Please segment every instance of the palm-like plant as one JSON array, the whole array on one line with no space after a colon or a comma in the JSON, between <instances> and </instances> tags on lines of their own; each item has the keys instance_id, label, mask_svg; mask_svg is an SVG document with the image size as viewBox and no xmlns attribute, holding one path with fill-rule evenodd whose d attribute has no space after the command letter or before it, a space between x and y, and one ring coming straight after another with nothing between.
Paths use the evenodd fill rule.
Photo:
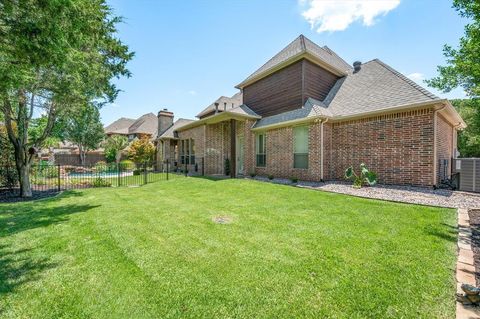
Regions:
<instances>
[{"instance_id":1,"label":"palm-like plant","mask_svg":"<svg viewBox=\"0 0 480 319\"><path fill-rule=\"evenodd\" d=\"M365 183L371 186L375 185L377 182L377 176L375 172L369 170L364 163L360 163L360 173L358 174L354 171L353 166L348 167L345 172L345 178L351 180L353 180L353 187L356 188L361 188Z\"/></svg>"},{"instance_id":2,"label":"palm-like plant","mask_svg":"<svg viewBox=\"0 0 480 319\"><path fill-rule=\"evenodd\" d=\"M105 141L105 153L106 153L110 152L115 153L115 160L117 164L119 163L121 158L122 152L129 144L128 139L124 136L118 135L114 135L110 137Z\"/></svg>"}]
</instances>

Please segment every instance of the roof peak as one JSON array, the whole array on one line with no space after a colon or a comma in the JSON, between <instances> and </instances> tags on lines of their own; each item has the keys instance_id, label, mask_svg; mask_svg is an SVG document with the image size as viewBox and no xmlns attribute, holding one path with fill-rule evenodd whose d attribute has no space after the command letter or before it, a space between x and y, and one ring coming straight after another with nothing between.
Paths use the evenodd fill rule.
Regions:
<instances>
[{"instance_id":1,"label":"roof peak","mask_svg":"<svg viewBox=\"0 0 480 319\"><path fill-rule=\"evenodd\" d=\"M237 88L241 88L249 84L257 81L269 74L276 71L281 68L295 62L305 56L310 56L320 64L329 69L334 73L338 73L340 75L346 75L347 70L351 69L351 66L337 55L333 50L326 46L322 47L310 40L302 34L297 37L275 55L237 86Z\"/></svg>"}]
</instances>

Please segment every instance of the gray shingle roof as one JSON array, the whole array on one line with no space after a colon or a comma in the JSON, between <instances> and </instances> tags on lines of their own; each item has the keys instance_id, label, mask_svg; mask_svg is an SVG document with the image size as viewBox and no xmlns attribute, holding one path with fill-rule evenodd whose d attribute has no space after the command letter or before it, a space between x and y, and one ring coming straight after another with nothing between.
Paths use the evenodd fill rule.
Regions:
<instances>
[{"instance_id":1,"label":"gray shingle roof","mask_svg":"<svg viewBox=\"0 0 480 319\"><path fill-rule=\"evenodd\" d=\"M106 134L128 134L128 129L135 121L135 119L126 118L122 117L104 128Z\"/></svg>"},{"instance_id":2,"label":"gray shingle roof","mask_svg":"<svg viewBox=\"0 0 480 319\"><path fill-rule=\"evenodd\" d=\"M345 77L338 80L323 102L328 106L328 110L335 116L346 116L377 111L400 106L433 101L441 99L384 63L377 59L369 62L362 64L360 72L355 73L351 72Z\"/></svg>"},{"instance_id":3,"label":"gray shingle roof","mask_svg":"<svg viewBox=\"0 0 480 319\"><path fill-rule=\"evenodd\" d=\"M130 134L148 134L152 135L156 134L156 132L158 128L158 119L156 115L152 113L148 113L143 115L139 118L129 127L128 132Z\"/></svg>"},{"instance_id":4,"label":"gray shingle roof","mask_svg":"<svg viewBox=\"0 0 480 319\"><path fill-rule=\"evenodd\" d=\"M164 132L160 137L161 138L175 138L174 132L179 128L187 124L194 122L194 120L179 118L181 119L176 120L173 125Z\"/></svg>"},{"instance_id":5,"label":"gray shingle roof","mask_svg":"<svg viewBox=\"0 0 480 319\"><path fill-rule=\"evenodd\" d=\"M237 107L243 103L243 96L241 92L237 93L231 97L222 96L219 98L213 103L208 106L202 111L198 114L197 113L197 117L201 117L210 113L214 111L215 109L215 103L218 103L218 108L223 111L226 103L226 110L233 109L231 108Z\"/></svg>"},{"instance_id":6,"label":"gray shingle roof","mask_svg":"<svg viewBox=\"0 0 480 319\"><path fill-rule=\"evenodd\" d=\"M319 117L337 118L341 117L366 114L377 111L388 111L388 109L420 103L436 102L441 99L405 76L377 59L362 64L360 71L356 73L349 71L348 75L338 80L323 102L309 98L302 108L272 116L263 118L256 123L254 128L259 128L279 124L290 121Z\"/></svg>"},{"instance_id":7,"label":"gray shingle roof","mask_svg":"<svg viewBox=\"0 0 480 319\"><path fill-rule=\"evenodd\" d=\"M302 108L267 117L263 118L259 120L255 123L254 128L259 128L291 121L313 118L321 116L327 117L331 117L332 115L323 102L310 98L308 98L305 104Z\"/></svg>"},{"instance_id":8,"label":"gray shingle roof","mask_svg":"<svg viewBox=\"0 0 480 319\"><path fill-rule=\"evenodd\" d=\"M293 41L248 77L236 87L242 86L242 84L260 76L261 74L266 73L270 70L296 56L305 53L309 53L330 66L342 72L346 72L352 68L349 64L342 59L334 52L329 48L325 46L321 47L316 44L301 34L300 36Z\"/></svg>"}]
</instances>

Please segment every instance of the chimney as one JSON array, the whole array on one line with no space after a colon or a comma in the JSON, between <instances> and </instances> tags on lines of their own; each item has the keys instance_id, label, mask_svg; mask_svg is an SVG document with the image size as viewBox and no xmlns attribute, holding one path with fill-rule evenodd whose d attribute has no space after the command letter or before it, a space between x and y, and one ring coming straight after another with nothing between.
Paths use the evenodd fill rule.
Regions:
<instances>
[{"instance_id":1,"label":"chimney","mask_svg":"<svg viewBox=\"0 0 480 319\"><path fill-rule=\"evenodd\" d=\"M358 61L355 61L353 64L354 69L353 73L355 73L359 72L361 68L362 62Z\"/></svg>"},{"instance_id":2,"label":"chimney","mask_svg":"<svg viewBox=\"0 0 480 319\"><path fill-rule=\"evenodd\" d=\"M174 114L166 109L165 107L163 110L159 111L157 116L158 118L158 137L162 134L169 128L173 125Z\"/></svg>"},{"instance_id":3,"label":"chimney","mask_svg":"<svg viewBox=\"0 0 480 319\"><path fill-rule=\"evenodd\" d=\"M227 108L227 104L225 101L224 103L224 110L225 112Z\"/></svg>"},{"instance_id":4,"label":"chimney","mask_svg":"<svg viewBox=\"0 0 480 319\"><path fill-rule=\"evenodd\" d=\"M219 103L217 102L214 103L215 107L215 114L219 113L218 112L218 109Z\"/></svg>"}]
</instances>

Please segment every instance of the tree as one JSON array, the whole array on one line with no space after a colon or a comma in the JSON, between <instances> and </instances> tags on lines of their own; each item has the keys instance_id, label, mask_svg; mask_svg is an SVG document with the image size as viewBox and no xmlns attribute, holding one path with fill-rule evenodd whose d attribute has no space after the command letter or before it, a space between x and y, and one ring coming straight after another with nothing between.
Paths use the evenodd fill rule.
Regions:
<instances>
[{"instance_id":1,"label":"tree","mask_svg":"<svg viewBox=\"0 0 480 319\"><path fill-rule=\"evenodd\" d=\"M462 157L480 157L480 99L459 99L451 101L464 120L467 124L467 128L462 131L459 131L458 136L458 149Z\"/></svg>"},{"instance_id":2,"label":"tree","mask_svg":"<svg viewBox=\"0 0 480 319\"><path fill-rule=\"evenodd\" d=\"M118 90L111 80L116 77L131 75L125 64L134 56L116 36L116 25L122 20L114 15L105 0L1 0L0 5L0 111L3 115L8 137L14 149L15 162L19 177L21 197L32 197L29 176L30 168L37 148L50 136L57 117L73 112L75 108L83 107L93 100L99 106L106 102L112 102L118 94ZM44 130L35 138L28 138L28 132L33 115L38 112L45 113L47 120Z\"/></svg>"},{"instance_id":3,"label":"tree","mask_svg":"<svg viewBox=\"0 0 480 319\"><path fill-rule=\"evenodd\" d=\"M60 142L65 141L65 137L66 123L65 119L57 116L56 120L49 135L43 142L39 147L48 147L57 146ZM42 115L36 118L32 118L28 130L28 140L38 140L47 126L48 120L47 115Z\"/></svg>"},{"instance_id":4,"label":"tree","mask_svg":"<svg viewBox=\"0 0 480 319\"><path fill-rule=\"evenodd\" d=\"M137 164L144 163L152 160L155 153L155 147L148 137L143 137L143 138L135 140L132 142L128 150L128 154L130 159Z\"/></svg>"},{"instance_id":5,"label":"tree","mask_svg":"<svg viewBox=\"0 0 480 319\"><path fill-rule=\"evenodd\" d=\"M459 49L455 49L448 45L444 45L444 55L447 59L447 66L438 66L439 76L427 81L430 86L448 92L457 87L462 87L470 98L476 98L480 97L480 61L479 57L480 53L480 2L469 0L454 0L453 7L459 12L460 16L471 19L471 22L465 26L465 34L460 39Z\"/></svg>"},{"instance_id":6,"label":"tree","mask_svg":"<svg viewBox=\"0 0 480 319\"><path fill-rule=\"evenodd\" d=\"M113 154L114 159L115 157L115 161L117 164L119 163L121 158L122 152L128 145L128 139L124 136L118 135L114 135L110 137L105 141L105 154Z\"/></svg>"},{"instance_id":7,"label":"tree","mask_svg":"<svg viewBox=\"0 0 480 319\"><path fill-rule=\"evenodd\" d=\"M80 162L84 166L86 154L89 150L97 149L104 138L104 131L103 126L100 120L100 115L96 106L92 104L89 104L80 108L75 112L71 116L67 121L65 133L65 138L77 146L79 150Z\"/></svg>"}]
</instances>

